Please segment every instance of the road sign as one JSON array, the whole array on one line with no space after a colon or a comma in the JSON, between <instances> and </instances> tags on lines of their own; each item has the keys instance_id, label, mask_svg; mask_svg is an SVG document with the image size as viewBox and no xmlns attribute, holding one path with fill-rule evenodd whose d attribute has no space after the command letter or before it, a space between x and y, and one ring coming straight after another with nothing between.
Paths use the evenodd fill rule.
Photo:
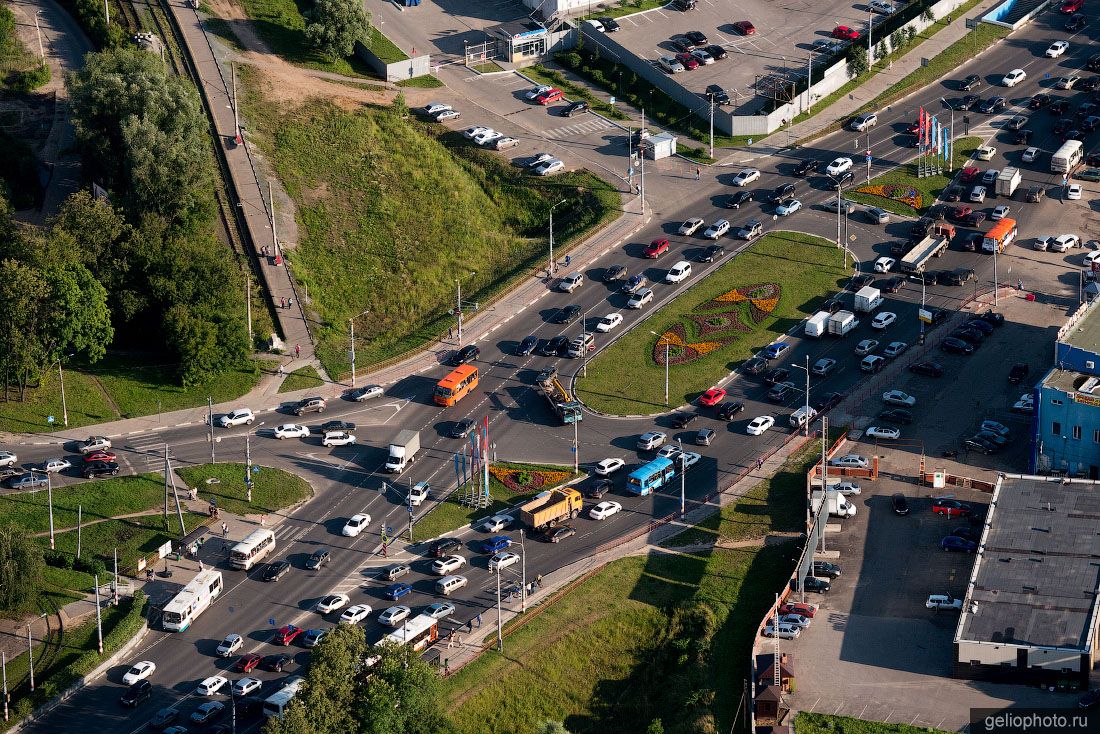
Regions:
<instances>
[{"instance_id":1,"label":"road sign","mask_svg":"<svg viewBox=\"0 0 1100 734\"><path fill-rule=\"evenodd\" d=\"M613 95L611 98L610 96L609 102L611 105L615 105L616 103L616 99Z\"/></svg>"},{"instance_id":2,"label":"road sign","mask_svg":"<svg viewBox=\"0 0 1100 734\"><path fill-rule=\"evenodd\" d=\"M1049 79L1053 76L1048 72L1044 73L1044 79Z\"/></svg>"},{"instance_id":3,"label":"road sign","mask_svg":"<svg viewBox=\"0 0 1100 734\"><path fill-rule=\"evenodd\" d=\"M268 623L271 627L276 625L276 619L272 617L268 619Z\"/></svg>"},{"instance_id":4,"label":"road sign","mask_svg":"<svg viewBox=\"0 0 1100 734\"><path fill-rule=\"evenodd\" d=\"M1068 176L1063 176L1062 183L1063 187L1064 186L1068 185Z\"/></svg>"},{"instance_id":5,"label":"road sign","mask_svg":"<svg viewBox=\"0 0 1100 734\"><path fill-rule=\"evenodd\" d=\"M256 465L254 465L252 469L253 474L258 474L260 471L260 466Z\"/></svg>"},{"instance_id":6,"label":"road sign","mask_svg":"<svg viewBox=\"0 0 1100 734\"><path fill-rule=\"evenodd\" d=\"M55 417L51 415L47 417L47 421L50 425L51 424L55 422Z\"/></svg>"},{"instance_id":7,"label":"road sign","mask_svg":"<svg viewBox=\"0 0 1100 734\"><path fill-rule=\"evenodd\" d=\"M918 316L919 320L925 323L932 323L932 312L929 311L923 308L918 309Z\"/></svg>"},{"instance_id":8,"label":"road sign","mask_svg":"<svg viewBox=\"0 0 1100 734\"><path fill-rule=\"evenodd\" d=\"M872 161L872 157L870 153L868 153L865 158L866 162L866 163L870 164Z\"/></svg>"},{"instance_id":9,"label":"road sign","mask_svg":"<svg viewBox=\"0 0 1100 734\"><path fill-rule=\"evenodd\" d=\"M577 452L577 448L575 446L570 448L572 453L576 453Z\"/></svg>"}]
</instances>

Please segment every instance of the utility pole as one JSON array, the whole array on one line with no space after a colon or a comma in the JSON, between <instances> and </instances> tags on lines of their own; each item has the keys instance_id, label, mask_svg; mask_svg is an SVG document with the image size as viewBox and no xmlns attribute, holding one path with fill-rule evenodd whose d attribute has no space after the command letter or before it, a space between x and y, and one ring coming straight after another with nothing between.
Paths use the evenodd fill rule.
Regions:
<instances>
[{"instance_id":1,"label":"utility pole","mask_svg":"<svg viewBox=\"0 0 1100 734\"><path fill-rule=\"evenodd\" d=\"M52 502L52 477L50 473L46 473L49 511L50 537L50 546L51 550L55 550L55 530L53 509Z\"/></svg>"},{"instance_id":2,"label":"utility pole","mask_svg":"<svg viewBox=\"0 0 1100 734\"><path fill-rule=\"evenodd\" d=\"M214 426L212 416L212 398L208 396L208 413L207 420L209 429L210 451L210 458L211 464L216 463L215 456ZM166 464L167 462L167 446L166 448ZM166 483L167 481L167 472L166 474Z\"/></svg>"},{"instance_id":3,"label":"utility pole","mask_svg":"<svg viewBox=\"0 0 1100 734\"><path fill-rule=\"evenodd\" d=\"M356 360L355 341L354 320L369 313L369 308L356 316L349 318L350 336L350 357L352 373L351 378L351 386L356 387Z\"/></svg>"},{"instance_id":4,"label":"utility pole","mask_svg":"<svg viewBox=\"0 0 1100 734\"><path fill-rule=\"evenodd\" d=\"M519 532L520 536L521 556L521 579L522 583L521 598L521 613L525 613L526 609L527 581L526 583L526 561L524 541L525 533L524 529L520 528Z\"/></svg>"},{"instance_id":5,"label":"utility pole","mask_svg":"<svg viewBox=\"0 0 1100 734\"><path fill-rule=\"evenodd\" d=\"M78 515L77 538L76 558L79 559L81 555L82 527L82 505L78 505Z\"/></svg>"},{"instance_id":6,"label":"utility pole","mask_svg":"<svg viewBox=\"0 0 1100 734\"><path fill-rule=\"evenodd\" d=\"M118 567L117 546L114 550L114 561L113 570L114 578L112 590L112 605L117 607L119 602L118 579Z\"/></svg>"},{"instance_id":7,"label":"utility pole","mask_svg":"<svg viewBox=\"0 0 1100 734\"><path fill-rule=\"evenodd\" d=\"M579 455L578 432L578 421L573 421L574 433L573 443L574 463L574 471L579 472Z\"/></svg>"},{"instance_id":8,"label":"utility pole","mask_svg":"<svg viewBox=\"0 0 1100 734\"><path fill-rule=\"evenodd\" d=\"M33 661L32 635L31 630L31 623L27 622L27 629L28 656L29 666L29 684L31 693L35 690L34 672ZM97 615L98 613L98 581L96 575L97 605Z\"/></svg>"},{"instance_id":9,"label":"utility pole","mask_svg":"<svg viewBox=\"0 0 1100 734\"><path fill-rule=\"evenodd\" d=\"M805 399L804 403L805 409L805 421L802 427L803 435L809 436L810 418L810 367L809 362L810 358L807 354L805 360L805 366L799 365L792 363L791 366L797 369L804 369L806 378L805 381Z\"/></svg>"},{"instance_id":10,"label":"utility pole","mask_svg":"<svg viewBox=\"0 0 1100 734\"><path fill-rule=\"evenodd\" d=\"M664 335L659 335L655 332L651 330L650 333L656 336L659 336L658 347L663 339L666 348L665 351L665 381L664 385L665 399L665 403L666 407L669 407L669 369L670 343Z\"/></svg>"},{"instance_id":11,"label":"utility pole","mask_svg":"<svg viewBox=\"0 0 1100 734\"><path fill-rule=\"evenodd\" d=\"M462 333L463 313L461 293L461 279L456 277L457 289L457 299L456 303L457 311L457 331L458 343L461 347L462 341Z\"/></svg>"},{"instance_id":12,"label":"utility pole","mask_svg":"<svg viewBox=\"0 0 1100 734\"><path fill-rule=\"evenodd\" d=\"M709 156L713 161L714 157L714 115L715 107L713 94L710 95L709 110L710 129L709 136Z\"/></svg>"},{"instance_id":13,"label":"utility pole","mask_svg":"<svg viewBox=\"0 0 1100 734\"><path fill-rule=\"evenodd\" d=\"M253 329L251 311L251 292L249 276L246 274L245 279L246 301L246 315L249 343L251 347L254 338L253 335Z\"/></svg>"},{"instance_id":14,"label":"utility pole","mask_svg":"<svg viewBox=\"0 0 1100 734\"><path fill-rule=\"evenodd\" d=\"M8 698L9 700L6 673L6 652L0 650L0 670L2 670L3 680L3 700L4 720L9 721Z\"/></svg>"},{"instance_id":15,"label":"utility pole","mask_svg":"<svg viewBox=\"0 0 1100 734\"><path fill-rule=\"evenodd\" d=\"M58 359L58 368L63 410L63 422L65 427L68 428L67 406L61 362L60 356Z\"/></svg>"},{"instance_id":16,"label":"utility pole","mask_svg":"<svg viewBox=\"0 0 1100 734\"><path fill-rule=\"evenodd\" d=\"M241 144L241 138L238 112L237 93L235 64L231 62L232 86L232 105L234 116L234 140L236 144Z\"/></svg>"},{"instance_id":17,"label":"utility pole","mask_svg":"<svg viewBox=\"0 0 1100 734\"><path fill-rule=\"evenodd\" d=\"M110 14L108 0L104 0L105 13L106 25L109 26L110 24ZM33 685L32 688L33 691Z\"/></svg>"},{"instance_id":18,"label":"utility pole","mask_svg":"<svg viewBox=\"0 0 1100 734\"><path fill-rule=\"evenodd\" d=\"M549 219L549 256L548 273L549 277L553 277L555 273L556 269L554 258L553 214L556 207L566 202L564 198L550 208Z\"/></svg>"},{"instance_id":19,"label":"utility pole","mask_svg":"<svg viewBox=\"0 0 1100 734\"><path fill-rule=\"evenodd\" d=\"M641 213L644 217L645 211L645 189L644 166L644 149L642 142L641 132L639 134L639 167L640 185ZM641 125L640 132L645 130L645 112L643 108L641 111Z\"/></svg>"},{"instance_id":20,"label":"utility pole","mask_svg":"<svg viewBox=\"0 0 1100 734\"><path fill-rule=\"evenodd\" d=\"M503 653L502 623L501 604L501 597L500 580L501 572L498 567L496 575L497 615L497 632L498 652Z\"/></svg>"},{"instance_id":21,"label":"utility pole","mask_svg":"<svg viewBox=\"0 0 1100 734\"><path fill-rule=\"evenodd\" d=\"M94 577L96 603L96 616L98 643L97 647L99 655L103 653L103 647L102 630L99 587L98 580L98 573Z\"/></svg>"},{"instance_id":22,"label":"utility pole","mask_svg":"<svg viewBox=\"0 0 1100 734\"><path fill-rule=\"evenodd\" d=\"M45 66L44 48L43 50L42 38L39 23L39 15L41 12L40 10L35 12L34 18L37 37L38 44L41 63Z\"/></svg>"},{"instance_id":23,"label":"utility pole","mask_svg":"<svg viewBox=\"0 0 1100 734\"><path fill-rule=\"evenodd\" d=\"M273 245L275 256L275 265L281 264L282 260L279 250L279 244L276 231L275 206L275 202L273 196L273 186L269 181L269 192L271 228L273 241Z\"/></svg>"},{"instance_id":24,"label":"utility pole","mask_svg":"<svg viewBox=\"0 0 1100 734\"><path fill-rule=\"evenodd\" d=\"M680 490L680 519L683 520L686 512L686 457L683 452L682 444L682 440L678 438L677 441L680 452L678 456L680 463L680 473L681 477Z\"/></svg>"}]
</instances>

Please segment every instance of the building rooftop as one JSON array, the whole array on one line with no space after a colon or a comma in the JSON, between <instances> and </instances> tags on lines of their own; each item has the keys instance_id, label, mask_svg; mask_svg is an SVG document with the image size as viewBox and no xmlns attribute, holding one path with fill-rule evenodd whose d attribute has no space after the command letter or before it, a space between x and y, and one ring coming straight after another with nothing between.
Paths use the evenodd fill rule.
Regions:
<instances>
[{"instance_id":1,"label":"building rooftop","mask_svg":"<svg viewBox=\"0 0 1100 734\"><path fill-rule=\"evenodd\" d=\"M1096 304L1100 304L1100 299L1090 305L1086 312L1068 331L1060 341L1075 347L1089 351L1100 352L1100 318Z\"/></svg>"},{"instance_id":2,"label":"building rooftop","mask_svg":"<svg viewBox=\"0 0 1100 734\"><path fill-rule=\"evenodd\" d=\"M966 605L958 629L958 640L1089 650L1093 643L1090 637L1100 584L1100 483L1076 480L1063 484L1058 478L1003 476L991 503Z\"/></svg>"},{"instance_id":3,"label":"building rooftop","mask_svg":"<svg viewBox=\"0 0 1100 734\"><path fill-rule=\"evenodd\" d=\"M1055 367L1051 370L1043 381L1043 385L1069 393L1078 391L1091 378L1095 379L1096 376L1083 373L1072 370L1060 370ZM1096 391L1100 394L1100 389Z\"/></svg>"}]
</instances>

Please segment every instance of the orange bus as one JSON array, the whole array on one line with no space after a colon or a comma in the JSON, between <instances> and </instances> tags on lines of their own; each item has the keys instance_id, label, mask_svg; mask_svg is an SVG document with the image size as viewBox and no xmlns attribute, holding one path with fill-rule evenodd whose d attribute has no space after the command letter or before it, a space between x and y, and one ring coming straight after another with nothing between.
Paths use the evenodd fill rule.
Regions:
<instances>
[{"instance_id":1,"label":"orange bus","mask_svg":"<svg viewBox=\"0 0 1100 734\"><path fill-rule=\"evenodd\" d=\"M477 387L479 378L478 368L473 365L461 365L437 383L434 395L434 401L438 404L444 406L452 406Z\"/></svg>"},{"instance_id":2,"label":"orange bus","mask_svg":"<svg viewBox=\"0 0 1100 734\"><path fill-rule=\"evenodd\" d=\"M1002 254L1009 243L1014 240L1018 233L1017 223L1014 219L1008 218L1004 218L997 222L991 230L985 234L982 244L982 251L989 253L997 252Z\"/></svg>"}]
</instances>

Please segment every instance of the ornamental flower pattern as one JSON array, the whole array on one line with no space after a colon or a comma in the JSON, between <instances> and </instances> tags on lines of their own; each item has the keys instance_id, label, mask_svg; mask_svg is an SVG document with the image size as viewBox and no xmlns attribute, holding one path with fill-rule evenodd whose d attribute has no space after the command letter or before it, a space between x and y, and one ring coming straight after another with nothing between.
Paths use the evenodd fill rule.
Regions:
<instances>
[{"instance_id":1,"label":"ornamental flower pattern","mask_svg":"<svg viewBox=\"0 0 1100 734\"><path fill-rule=\"evenodd\" d=\"M555 487L565 482L571 477L571 473L567 471L541 470L525 470L517 469L504 465L491 465L489 469L490 475L494 477L513 493L522 493Z\"/></svg>"},{"instance_id":2,"label":"ornamental flower pattern","mask_svg":"<svg viewBox=\"0 0 1100 734\"><path fill-rule=\"evenodd\" d=\"M759 283L731 290L697 307L695 312L686 316L698 341L690 341L685 324L676 324L666 330L653 346L652 359L659 366L664 367L666 358L666 344L668 344L667 356L669 365L689 364L709 353L735 342L741 335L752 331L752 324L760 323L775 310L781 295L781 287L775 283Z\"/></svg>"},{"instance_id":3,"label":"ornamental flower pattern","mask_svg":"<svg viewBox=\"0 0 1100 734\"><path fill-rule=\"evenodd\" d=\"M855 192L875 195L904 203L916 209L920 209L923 202L923 197L921 193L912 187L895 184L885 185L868 185L857 188Z\"/></svg>"}]
</instances>

